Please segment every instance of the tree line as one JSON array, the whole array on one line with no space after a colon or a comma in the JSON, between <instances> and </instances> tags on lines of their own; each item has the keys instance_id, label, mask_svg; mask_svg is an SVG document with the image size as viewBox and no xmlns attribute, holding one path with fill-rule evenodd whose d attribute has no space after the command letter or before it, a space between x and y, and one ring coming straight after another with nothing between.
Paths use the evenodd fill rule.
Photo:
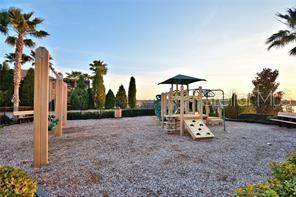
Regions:
<instances>
[{"instance_id":1,"label":"tree line","mask_svg":"<svg viewBox=\"0 0 296 197\"><path fill-rule=\"evenodd\" d=\"M76 84L74 89L71 94L70 101L71 109L94 109L92 108L101 109L103 108L108 109L112 109L116 107L119 107L123 109L128 107L131 108L136 108L136 82L134 77L132 76L130 80L128 91L128 96L123 85L119 86L116 96L110 88L106 95L106 91L103 76L107 74L107 64L100 60L94 60L90 65L90 70L93 71L91 76L85 73L77 71L72 71L71 73L67 73L65 80L70 80ZM92 87L87 87L85 82L91 80L92 80Z\"/></svg>"}]
</instances>

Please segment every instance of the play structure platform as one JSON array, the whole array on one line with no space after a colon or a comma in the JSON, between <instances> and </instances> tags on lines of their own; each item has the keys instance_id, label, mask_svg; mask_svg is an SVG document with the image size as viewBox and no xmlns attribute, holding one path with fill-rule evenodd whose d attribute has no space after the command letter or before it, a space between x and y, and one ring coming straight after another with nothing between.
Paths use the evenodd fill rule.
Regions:
<instances>
[{"instance_id":1,"label":"play structure platform","mask_svg":"<svg viewBox=\"0 0 296 197\"><path fill-rule=\"evenodd\" d=\"M214 136L213 134L203 121L204 120L198 119L189 119L184 121L185 126L190 135L192 136L193 140L197 139L206 138L213 138Z\"/></svg>"}]
</instances>

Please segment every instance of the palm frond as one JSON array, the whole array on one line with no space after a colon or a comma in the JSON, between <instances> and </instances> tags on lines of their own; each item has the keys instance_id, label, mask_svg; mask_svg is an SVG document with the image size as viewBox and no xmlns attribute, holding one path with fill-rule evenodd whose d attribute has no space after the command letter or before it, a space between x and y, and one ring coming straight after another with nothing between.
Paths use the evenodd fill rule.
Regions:
<instances>
[{"instance_id":1,"label":"palm frond","mask_svg":"<svg viewBox=\"0 0 296 197\"><path fill-rule=\"evenodd\" d=\"M286 30L280 30L280 31L272 35L266 40L266 44L269 44L268 49L269 50L274 47L282 47L292 42L296 41L296 33L292 32L292 34L290 31Z\"/></svg>"},{"instance_id":2,"label":"palm frond","mask_svg":"<svg viewBox=\"0 0 296 197\"><path fill-rule=\"evenodd\" d=\"M9 54L5 54L5 62L10 63L14 63L16 59L15 57L16 57L15 53L7 53ZM22 62L20 63L24 64L28 62L34 61L33 60L33 58L25 54L22 54Z\"/></svg>"},{"instance_id":3,"label":"palm frond","mask_svg":"<svg viewBox=\"0 0 296 197\"><path fill-rule=\"evenodd\" d=\"M277 16L278 17L281 19L285 20L284 21L280 21L285 24L291 28L295 28L296 24L296 9L294 8L291 9L288 9L287 12L287 14L284 14L278 13Z\"/></svg>"},{"instance_id":4,"label":"palm frond","mask_svg":"<svg viewBox=\"0 0 296 197\"><path fill-rule=\"evenodd\" d=\"M45 31L41 30L39 31L34 31L29 34L32 36L38 38L43 38L49 36L50 34Z\"/></svg>"},{"instance_id":5,"label":"palm frond","mask_svg":"<svg viewBox=\"0 0 296 197\"><path fill-rule=\"evenodd\" d=\"M8 12L4 10L0 12L0 32L6 35L8 32L8 27L10 23L8 15Z\"/></svg>"},{"instance_id":6,"label":"palm frond","mask_svg":"<svg viewBox=\"0 0 296 197\"><path fill-rule=\"evenodd\" d=\"M30 12L28 13L24 13L23 15L26 20L28 20L33 16L34 12Z\"/></svg>"},{"instance_id":7,"label":"palm frond","mask_svg":"<svg viewBox=\"0 0 296 197\"><path fill-rule=\"evenodd\" d=\"M296 47L292 48L289 52L289 55L296 55Z\"/></svg>"},{"instance_id":8,"label":"palm frond","mask_svg":"<svg viewBox=\"0 0 296 197\"><path fill-rule=\"evenodd\" d=\"M30 48L36 47L35 46L35 42L31 39L24 39L24 42L25 46L29 47Z\"/></svg>"},{"instance_id":9,"label":"palm frond","mask_svg":"<svg viewBox=\"0 0 296 197\"><path fill-rule=\"evenodd\" d=\"M6 43L12 46L15 46L17 41L17 38L13 36L8 36L5 41Z\"/></svg>"}]
</instances>

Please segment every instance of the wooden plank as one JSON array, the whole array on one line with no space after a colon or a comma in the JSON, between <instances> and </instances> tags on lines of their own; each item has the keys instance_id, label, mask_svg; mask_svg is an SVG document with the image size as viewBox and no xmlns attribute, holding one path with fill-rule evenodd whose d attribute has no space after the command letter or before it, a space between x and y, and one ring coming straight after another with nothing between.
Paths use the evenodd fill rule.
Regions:
<instances>
[{"instance_id":1,"label":"wooden plank","mask_svg":"<svg viewBox=\"0 0 296 197\"><path fill-rule=\"evenodd\" d=\"M62 136L62 130L63 112L63 78L61 73L60 75L56 80L56 92L55 109L55 115L57 119L59 119L58 123L55 128L54 134L56 135L54 136Z\"/></svg>"},{"instance_id":2,"label":"wooden plank","mask_svg":"<svg viewBox=\"0 0 296 197\"><path fill-rule=\"evenodd\" d=\"M214 136L213 134L203 121L200 119L196 120L192 119L190 120L185 120L185 125L187 130L190 134L194 140L204 138L213 138Z\"/></svg>"},{"instance_id":3,"label":"wooden plank","mask_svg":"<svg viewBox=\"0 0 296 197\"><path fill-rule=\"evenodd\" d=\"M269 120L280 122L291 124L295 124L296 126L296 122L289 121L285 120L275 119L271 119Z\"/></svg>"},{"instance_id":4,"label":"wooden plank","mask_svg":"<svg viewBox=\"0 0 296 197\"><path fill-rule=\"evenodd\" d=\"M34 82L34 113L33 136L33 161L34 167L40 167L48 164L48 101L49 79L49 53L44 47L40 47L36 49L35 67Z\"/></svg>"},{"instance_id":5,"label":"wooden plank","mask_svg":"<svg viewBox=\"0 0 296 197\"><path fill-rule=\"evenodd\" d=\"M289 118L296 119L296 113L283 112L279 112L278 115L278 117L284 117Z\"/></svg>"},{"instance_id":6,"label":"wooden plank","mask_svg":"<svg viewBox=\"0 0 296 197\"><path fill-rule=\"evenodd\" d=\"M34 111L14 111L13 114L15 116L28 115L33 115L34 113Z\"/></svg>"}]
</instances>

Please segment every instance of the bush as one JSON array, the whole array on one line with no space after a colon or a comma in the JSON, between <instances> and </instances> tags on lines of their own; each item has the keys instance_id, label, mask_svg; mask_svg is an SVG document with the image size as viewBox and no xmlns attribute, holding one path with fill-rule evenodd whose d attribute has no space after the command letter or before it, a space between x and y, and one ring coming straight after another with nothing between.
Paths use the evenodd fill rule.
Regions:
<instances>
[{"instance_id":1,"label":"bush","mask_svg":"<svg viewBox=\"0 0 296 197\"><path fill-rule=\"evenodd\" d=\"M154 109L126 109L122 110L122 117L129 117L144 116L154 116L155 114Z\"/></svg>"},{"instance_id":2,"label":"bush","mask_svg":"<svg viewBox=\"0 0 296 197\"><path fill-rule=\"evenodd\" d=\"M92 112L85 111L87 112L80 111L82 112L68 112L68 120L73 120L92 119L97 119L110 118L114 118L114 110L104 110L100 111ZM125 109L123 110L122 111L122 117L127 117L146 116L151 116L155 115L154 110L155 109Z\"/></svg>"},{"instance_id":3,"label":"bush","mask_svg":"<svg viewBox=\"0 0 296 197\"><path fill-rule=\"evenodd\" d=\"M13 123L13 120L7 116L6 115L2 115L1 117L0 115L0 124L3 125L9 125Z\"/></svg>"},{"instance_id":4,"label":"bush","mask_svg":"<svg viewBox=\"0 0 296 197\"><path fill-rule=\"evenodd\" d=\"M0 167L0 194L4 196L35 196L35 194L37 190L37 185L36 181L30 179L30 178L26 172L20 169L8 166L4 166Z\"/></svg>"},{"instance_id":5,"label":"bush","mask_svg":"<svg viewBox=\"0 0 296 197\"><path fill-rule=\"evenodd\" d=\"M273 162L269 165L272 171L272 178L268 179L268 183L259 183L252 185L247 186L236 190L236 196L240 197L259 196L267 197L288 196L296 196L296 153L294 153L289 155L287 161L284 162L280 164Z\"/></svg>"}]
</instances>

